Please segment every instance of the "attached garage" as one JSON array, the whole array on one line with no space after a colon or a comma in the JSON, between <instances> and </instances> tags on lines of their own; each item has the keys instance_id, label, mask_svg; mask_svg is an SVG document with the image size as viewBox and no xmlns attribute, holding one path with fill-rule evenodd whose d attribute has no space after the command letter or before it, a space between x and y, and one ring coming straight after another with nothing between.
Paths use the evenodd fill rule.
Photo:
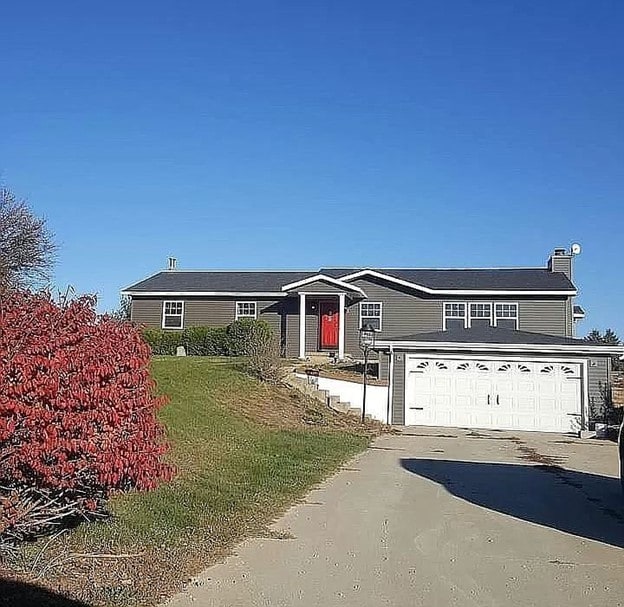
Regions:
<instances>
[{"instance_id":1,"label":"attached garage","mask_svg":"<svg viewBox=\"0 0 624 607\"><path fill-rule=\"evenodd\" d=\"M582 404L582 363L567 361L538 361L531 359L499 358L465 358L408 356L406 360L405 404L405 425L418 425L565 432L581 430Z\"/></svg>"},{"instance_id":2,"label":"attached garage","mask_svg":"<svg viewBox=\"0 0 624 607\"><path fill-rule=\"evenodd\" d=\"M389 382L389 411L392 424L574 433L587 428L591 411L602 403L604 387L608 387L611 355L620 353L621 348L593 344L577 339L498 328L454 329L381 341L376 344L378 350L386 353L387 375Z\"/></svg>"}]
</instances>

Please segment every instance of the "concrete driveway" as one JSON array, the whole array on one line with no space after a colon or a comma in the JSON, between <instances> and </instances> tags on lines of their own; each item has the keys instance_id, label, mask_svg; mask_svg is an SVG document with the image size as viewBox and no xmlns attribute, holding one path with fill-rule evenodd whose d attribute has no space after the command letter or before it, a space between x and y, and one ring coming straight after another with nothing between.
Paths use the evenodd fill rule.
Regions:
<instances>
[{"instance_id":1,"label":"concrete driveway","mask_svg":"<svg viewBox=\"0 0 624 607\"><path fill-rule=\"evenodd\" d=\"M250 539L238 547L234 556L205 572L169 604L173 606L342 606L365 607L422 605L427 606L608 606L624 605L624 502L620 496L616 445L545 434L412 428L402 434L382 437L273 525L285 539Z\"/></svg>"}]
</instances>

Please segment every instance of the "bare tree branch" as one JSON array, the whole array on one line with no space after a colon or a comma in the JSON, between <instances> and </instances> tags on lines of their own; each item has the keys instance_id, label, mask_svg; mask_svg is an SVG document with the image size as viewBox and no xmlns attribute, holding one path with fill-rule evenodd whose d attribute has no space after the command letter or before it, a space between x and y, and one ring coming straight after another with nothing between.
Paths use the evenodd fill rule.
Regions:
<instances>
[{"instance_id":1,"label":"bare tree branch","mask_svg":"<svg viewBox=\"0 0 624 607\"><path fill-rule=\"evenodd\" d=\"M31 210L25 200L17 198L8 188L0 186L0 288L4 289L22 286L33 286L49 280L56 256L57 248L45 220L36 216Z\"/></svg>"}]
</instances>

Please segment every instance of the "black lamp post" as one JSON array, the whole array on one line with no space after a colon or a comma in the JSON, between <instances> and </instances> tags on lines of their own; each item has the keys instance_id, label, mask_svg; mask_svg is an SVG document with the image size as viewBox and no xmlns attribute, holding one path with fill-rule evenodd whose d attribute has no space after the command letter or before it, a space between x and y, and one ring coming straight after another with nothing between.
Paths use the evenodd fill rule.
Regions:
<instances>
[{"instance_id":1,"label":"black lamp post","mask_svg":"<svg viewBox=\"0 0 624 607\"><path fill-rule=\"evenodd\" d=\"M374 348L375 343L376 331L369 323L360 328L359 335L359 345L364 354L363 385L362 416L362 422L365 422L366 408L367 375L368 369L368 356L371 349Z\"/></svg>"}]
</instances>

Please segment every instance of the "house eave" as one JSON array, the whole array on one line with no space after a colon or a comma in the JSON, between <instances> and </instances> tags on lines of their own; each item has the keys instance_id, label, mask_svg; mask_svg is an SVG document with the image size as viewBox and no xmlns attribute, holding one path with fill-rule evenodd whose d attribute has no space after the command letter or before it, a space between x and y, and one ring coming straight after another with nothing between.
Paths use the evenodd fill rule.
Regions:
<instances>
[{"instance_id":1,"label":"house eave","mask_svg":"<svg viewBox=\"0 0 624 607\"><path fill-rule=\"evenodd\" d=\"M283 286L281 291L293 291L299 288L315 282L325 282L334 286L339 287L347 291L356 292L365 297L366 295L362 289L354 285L352 285L340 279L338 279L322 274L317 274L306 278Z\"/></svg>"},{"instance_id":2,"label":"house eave","mask_svg":"<svg viewBox=\"0 0 624 607\"><path fill-rule=\"evenodd\" d=\"M536 295L555 296L573 296L577 294L577 289L565 290L507 290L485 289L436 289L408 281L402 280L386 274L372 270L363 270L341 277L340 280L346 282L360 278L370 276L429 294L436 295L451 295L468 296L491 295L519 296L528 295L532 296Z\"/></svg>"},{"instance_id":3,"label":"house eave","mask_svg":"<svg viewBox=\"0 0 624 607\"><path fill-rule=\"evenodd\" d=\"M383 350L396 349L417 351L422 350L461 351L489 352L493 351L500 352L546 352L603 355L609 356L622 354L622 346L595 346L580 344L517 344L450 342L416 341L380 340L375 343L375 349Z\"/></svg>"},{"instance_id":4,"label":"house eave","mask_svg":"<svg viewBox=\"0 0 624 607\"><path fill-rule=\"evenodd\" d=\"M120 295L136 297L146 296L147 297L246 297L250 298L257 297L287 297L289 293L279 292L243 292L203 291L143 291L123 290Z\"/></svg>"}]
</instances>

